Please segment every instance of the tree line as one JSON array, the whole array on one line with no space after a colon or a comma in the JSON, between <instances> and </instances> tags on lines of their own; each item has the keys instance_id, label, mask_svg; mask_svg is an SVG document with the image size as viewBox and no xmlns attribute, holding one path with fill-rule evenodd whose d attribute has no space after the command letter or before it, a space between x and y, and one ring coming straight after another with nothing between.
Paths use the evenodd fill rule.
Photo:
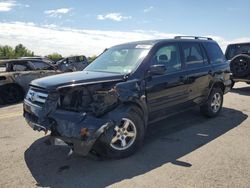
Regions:
<instances>
[{"instance_id":1,"label":"tree line","mask_svg":"<svg viewBox=\"0 0 250 188\"><path fill-rule=\"evenodd\" d=\"M14 47L14 48L10 46L6 45L0 45L0 60L3 59L13 59L23 57L32 57L36 56L33 51L32 51L28 49L23 45L21 44L19 44ZM57 53L53 53L46 56L47 57L52 60L55 61L62 59L64 57L61 54ZM96 57L95 55L87 58L89 62L92 62Z\"/></svg>"}]
</instances>

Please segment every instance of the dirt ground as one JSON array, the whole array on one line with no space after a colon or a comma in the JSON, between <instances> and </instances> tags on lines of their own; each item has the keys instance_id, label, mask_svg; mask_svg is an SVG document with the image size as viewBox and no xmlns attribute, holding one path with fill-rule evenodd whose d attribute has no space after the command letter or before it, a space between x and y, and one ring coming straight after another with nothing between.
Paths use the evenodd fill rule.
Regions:
<instances>
[{"instance_id":1,"label":"dirt ground","mask_svg":"<svg viewBox=\"0 0 250 188\"><path fill-rule=\"evenodd\" d=\"M27 125L22 117L22 104L0 107L0 157L1 161L0 166L0 187L51 187L55 188L70 187L135 187L234 187L240 188L250 186L250 121L248 116L250 115L250 87L243 83L238 83L232 91L225 96L224 101L224 107L221 113L217 118L211 119L207 119L200 115L198 109L194 109L190 111L174 116L150 126L147 132L144 145L134 156L121 160L110 160L102 161L91 158L85 158L75 155L68 156L69 149L61 146L53 146L48 144L48 137L41 132L35 132Z\"/></svg>"}]
</instances>

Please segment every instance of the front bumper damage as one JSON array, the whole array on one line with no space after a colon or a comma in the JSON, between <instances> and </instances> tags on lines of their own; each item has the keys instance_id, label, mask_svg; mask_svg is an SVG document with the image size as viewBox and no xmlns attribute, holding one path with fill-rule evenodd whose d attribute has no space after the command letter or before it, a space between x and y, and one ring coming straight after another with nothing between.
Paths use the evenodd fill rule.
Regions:
<instances>
[{"instance_id":1,"label":"front bumper damage","mask_svg":"<svg viewBox=\"0 0 250 188\"><path fill-rule=\"evenodd\" d=\"M47 95L42 94L41 97L47 96L46 100L40 98L38 101L44 100L44 104L38 104L32 101L32 96L26 96L23 106L24 110L23 116L24 116L29 126L38 131L51 131L51 135L62 140L72 148L74 152L84 156L88 154L93 147L97 139L99 139L102 134L106 134L105 142L111 143L112 135L110 130L120 123L122 118L130 111L132 107L131 103L139 105L147 118L147 111L145 97L144 93L141 92L144 84L136 79L131 81L123 82L116 84L115 89L108 90L110 92L97 91L93 92L92 96L95 100L95 102L88 105L91 108L82 109L74 108L78 110L72 110L72 108L62 108L61 97L63 93L51 91ZM79 101L86 101L90 98L81 99L80 97ZM73 97L71 98L76 102L79 100ZM31 86L31 90L36 89ZM84 96L83 92L80 96ZM33 95L33 99L37 97ZM94 90L97 87L93 86ZM147 120L145 117L145 123Z\"/></svg>"},{"instance_id":2,"label":"front bumper damage","mask_svg":"<svg viewBox=\"0 0 250 188\"><path fill-rule=\"evenodd\" d=\"M99 118L89 115L85 113L75 112L66 111L57 109L45 115L44 112L44 108L34 104L25 99L24 102L24 116L29 126L35 130L42 131L56 131L56 135L51 135L62 140L70 146L72 146L74 152L84 156L88 154L95 142L99 137L102 134L109 128L115 124L115 122L110 120L107 115L103 118ZM88 129L88 135L83 137L80 133L82 129Z\"/></svg>"}]
</instances>

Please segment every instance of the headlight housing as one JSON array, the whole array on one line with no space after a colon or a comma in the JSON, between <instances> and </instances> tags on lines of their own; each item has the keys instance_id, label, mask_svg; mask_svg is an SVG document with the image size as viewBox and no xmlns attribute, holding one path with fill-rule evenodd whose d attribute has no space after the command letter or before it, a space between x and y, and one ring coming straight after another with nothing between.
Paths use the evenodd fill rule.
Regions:
<instances>
[{"instance_id":1,"label":"headlight housing","mask_svg":"<svg viewBox=\"0 0 250 188\"><path fill-rule=\"evenodd\" d=\"M65 88L61 90L60 91L60 99L58 104L59 108L66 110L78 112L87 112L95 114L97 116L101 115L105 113L114 107L118 102L118 96L115 89L105 89L95 86L78 86L80 87L70 88Z\"/></svg>"}]
</instances>

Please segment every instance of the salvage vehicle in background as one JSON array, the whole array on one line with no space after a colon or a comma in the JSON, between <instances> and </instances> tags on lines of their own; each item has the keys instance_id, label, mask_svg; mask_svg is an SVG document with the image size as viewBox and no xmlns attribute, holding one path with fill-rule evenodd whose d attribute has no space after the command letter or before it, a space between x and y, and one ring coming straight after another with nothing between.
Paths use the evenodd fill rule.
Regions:
<instances>
[{"instance_id":1,"label":"salvage vehicle in background","mask_svg":"<svg viewBox=\"0 0 250 188\"><path fill-rule=\"evenodd\" d=\"M177 37L173 39L155 40L134 42L115 46L108 49L87 66L84 71L46 77L32 81L24 101L24 116L27 122L34 130L43 131L51 131L51 137L62 140L78 154L86 155L90 152L107 158L122 158L131 155L142 145L147 125L199 104L201 113L209 117L215 117L220 113L223 102L223 95L229 91L231 86L230 73L230 67L217 43L210 38L194 37Z\"/></svg>"},{"instance_id":2,"label":"salvage vehicle in background","mask_svg":"<svg viewBox=\"0 0 250 188\"><path fill-rule=\"evenodd\" d=\"M31 57L20 57L20 59L36 60L38 60L46 62L51 64L55 64L55 62L47 57L35 56Z\"/></svg>"},{"instance_id":3,"label":"salvage vehicle in background","mask_svg":"<svg viewBox=\"0 0 250 188\"><path fill-rule=\"evenodd\" d=\"M64 72L65 72L82 71L88 64L87 58L84 56L70 56L72 57L68 57L63 59L56 62L56 64L58 67L58 69Z\"/></svg>"},{"instance_id":4,"label":"salvage vehicle in background","mask_svg":"<svg viewBox=\"0 0 250 188\"><path fill-rule=\"evenodd\" d=\"M232 78L231 76L232 82L232 87L234 86L235 82L245 82L248 84L250 84L250 43L238 43L236 44L232 44L228 45L228 46L225 53L226 58L230 61L230 66L232 74Z\"/></svg>"},{"instance_id":5,"label":"salvage vehicle in background","mask_svg":"<svg viewBox=\"0 0 250 188\"><path fill-rule=\"evenodd\" d=\"M1 66L0 77L0 96L1 100L3 103L10 104L18 102L22 99L23 99L25 93L28 88L30 82L35 79L47 76L57 74L62 72L58 71L57 68L50 63L36 59L32 58L31 59L25 58L22 59L2 60L0 62Z\"/></svg>"}]
</instances>

